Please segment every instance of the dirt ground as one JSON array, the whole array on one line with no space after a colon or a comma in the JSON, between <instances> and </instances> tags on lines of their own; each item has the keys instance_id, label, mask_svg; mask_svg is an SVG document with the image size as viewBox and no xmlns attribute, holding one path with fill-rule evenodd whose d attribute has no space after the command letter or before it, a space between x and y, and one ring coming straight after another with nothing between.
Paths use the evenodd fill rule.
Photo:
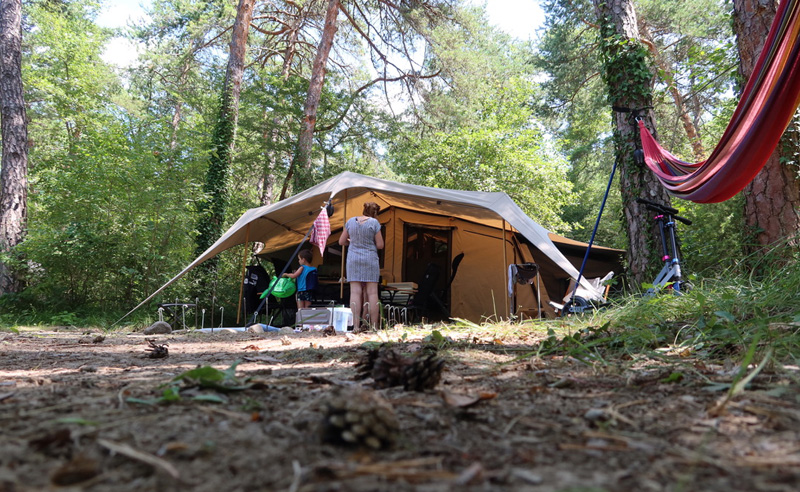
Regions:
<instances>
[{"instance_id":1,"label":"dirt ground","mask_svg":"<svg viewBox=\"0 0 800 492\"><path fill-rule=\"evenodd\" d=\"M394 330L383 336L365 334L325 337L320 333L186 333L152 336L128 332L101 333L64 328L0 334L0 491L69 490L104 491L448 491L452 490L547 491L793 491L800 490L800 401L797 367L763 370L745 392L720 405L738 368L701 362L688 353L601 361L590 366L570 356L537 357L534 351L540 337L517 328L512 336L466 331L444 332L452 339L438 353L447 361L441 381L433 391L411 392L398 387L374 390L369 379L356 381L355 363L363 356L365 341L402 340L398 348L408 355L419 349L430 330ZM321 422L330 396L342 390L376 393L391 405L399 423L399 436L393 448L374 451L321 442ZM234 374L248 389L227 392L178 386L170 380L201 365L226 370L238 361ZM168 348L167 357L151 358L157 347Z\"/></svg>"}]
</instances>

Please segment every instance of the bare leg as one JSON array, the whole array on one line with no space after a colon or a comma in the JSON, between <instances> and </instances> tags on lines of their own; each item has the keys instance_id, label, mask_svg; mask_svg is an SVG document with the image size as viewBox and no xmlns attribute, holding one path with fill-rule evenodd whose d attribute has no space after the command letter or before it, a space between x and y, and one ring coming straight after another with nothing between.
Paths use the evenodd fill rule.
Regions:
<instances>
[{"instance_id":1,"label":"bare leg","mask_svg":"<svg viewBox=\"0 0 800 492\"><path fill-rule=\"evenodd\" d=\"M353 330L356 332L360 331L361 323L361 314L363 301L362 296L362 282L350 282L350 306L353 316L354 326Z\"/></svg>"},{"instance_id":2,"label":"bare leg","mask_svg":"<svg viewBox=\"0 0 800 492\"><path fill-rule=\"evenodd\" d=\"M370 323L372 330L381 328L378 282L368 282L366 285L366 297L369 305L370 319Z\"/></svg>"}]
</instances>

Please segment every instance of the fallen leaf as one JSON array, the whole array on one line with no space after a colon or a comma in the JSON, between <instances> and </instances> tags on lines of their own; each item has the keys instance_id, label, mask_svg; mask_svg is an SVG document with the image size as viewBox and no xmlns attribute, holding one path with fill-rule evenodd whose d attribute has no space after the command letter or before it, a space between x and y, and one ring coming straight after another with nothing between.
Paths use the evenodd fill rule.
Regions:
<instances>
[{"instance_id":1,"label":"fallen leaf","mask_svg":"<svg viewBox=\"0 0 800 492\"><path fill-rule=\"evenodd\" d=\"M480 396L467 395L463 394L454 393L447 391L442 391L441 394L446 404L455 407L467 407L473 405L481 400Z\"/></svg>"},{"instance_id":2,"label":"fallen leaf","mask_svg":"<svg viewBox=\"0 0 800 492\"><path fill-rule=\"evenodd\" d=\"M57 430L37 439L33 439L28 442L29 446L40 452L44 452L58 448L66 448L72 442L71 431L68 429L65 428Z\"/></svg>"},{"instance_id":3,"label":"fallen leaf","mask_svg":"<svg viewBox=\"0 0 800 492\"><path fill-rule=\"evenodd\" d=\"M189 444L179 441L173 441L165 444L157 451L157 456L163 456L167 454L183 452L189 450Z\"/></svg>"},{"instance_id":4,"label":"fallen leaf","mask_svg":"<svg viewBox=\"0 0 800 492\"><path fill-rule=\"evenodd\" d=\"M55 470L51 476L51 481L54 485L63 486L71 485L80 483L95 477L100 473L100 467L98 461L79 455Z\"/></svg>"}]
</instances>

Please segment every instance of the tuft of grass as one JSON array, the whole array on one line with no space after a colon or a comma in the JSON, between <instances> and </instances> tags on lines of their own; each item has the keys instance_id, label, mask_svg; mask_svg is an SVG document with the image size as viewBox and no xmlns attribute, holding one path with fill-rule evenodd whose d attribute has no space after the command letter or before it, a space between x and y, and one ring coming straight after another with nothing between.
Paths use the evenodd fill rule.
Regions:
<instances>
[{"instance_id":1,"label":"tuft of grass","mask_svg":"<svg viewBox=\"0 0 800 492\"><path fill-rule=\"evenodd\" d=\"M579 316L567 318L572 333L584 331L592 327L605 326L602 345L606 351L631 354L668 348L684 350L706 358L717 360L744 357L754 340L758 340L759 357L772 348L775 360L796 362L794 354L800 353L800 262L782 263L779 268L767 269L757 278L750 272L736 274L730 270L724 278L707 278L696 281L694 290L679 296L666 293L649 297L631 295L615 301L612 306L583 317Z\"/></svg>"}]
</instances>

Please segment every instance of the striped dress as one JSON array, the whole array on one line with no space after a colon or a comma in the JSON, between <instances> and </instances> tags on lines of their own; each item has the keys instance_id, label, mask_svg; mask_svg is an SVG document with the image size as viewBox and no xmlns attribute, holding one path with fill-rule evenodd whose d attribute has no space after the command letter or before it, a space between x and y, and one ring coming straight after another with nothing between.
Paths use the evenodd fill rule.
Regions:
<instances>
[{"instance_id":1,"label":"striped dress","mask_svg":"<svg viewBox=\"0 0 800 492\"><path fill-rule=\"evenodd\" d=\"M347 221L345 226L350 238L349 246L347 250L346 269L347 280L351 282L355 281L362 282L378 282L380 275L379 259L374 237L380 230L381 226L378 220L374 218L367 218L364 222L360 222L358 217L353 217Z\"/></svg>"}]
</instances>

